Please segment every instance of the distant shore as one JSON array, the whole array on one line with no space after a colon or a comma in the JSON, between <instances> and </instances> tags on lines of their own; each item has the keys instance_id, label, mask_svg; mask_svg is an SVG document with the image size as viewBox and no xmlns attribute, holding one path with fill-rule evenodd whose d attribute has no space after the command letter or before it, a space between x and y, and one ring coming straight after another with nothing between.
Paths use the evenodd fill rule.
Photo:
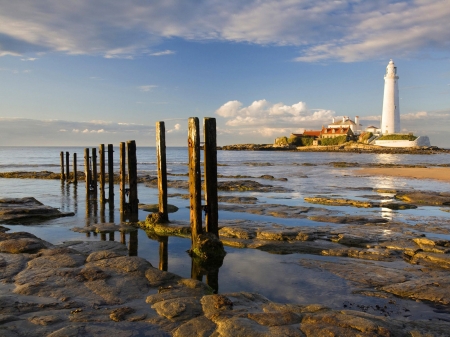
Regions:
<instances>
[{"instance_id":1,"label":"distant shore","mask_svg":"<svg viewBox=\"0 0 450 337\"><path fill-rule=\"evenodd\" d=\"M280 151L303 152L339 152L362 153L402 154L427 154L450 153L450 149L442 149L434 146L426 147L397 148L391 147L383 147L374 145L370 145L358 143L347 143L342 145L328 146L313 146L291 147L282 147L271 144L242 144L226 145L218 148L219 150L230 151Z\"/></svg>"},{"instance_id":2,"label":"distant shore","mask_svg":"<svg viewBox=\"0 0 450 337\"><path fill-rule=\"evenodd\" d=\"M355 175L366 175L370 176L377 175L395 177L403 177L417 179L431 179L445 181L447 182L450 181L450 168L446 167L433 167L425 168L413 167L411 168L366 168L356 169L354 172Z\"/></svg>"}]
</instances>

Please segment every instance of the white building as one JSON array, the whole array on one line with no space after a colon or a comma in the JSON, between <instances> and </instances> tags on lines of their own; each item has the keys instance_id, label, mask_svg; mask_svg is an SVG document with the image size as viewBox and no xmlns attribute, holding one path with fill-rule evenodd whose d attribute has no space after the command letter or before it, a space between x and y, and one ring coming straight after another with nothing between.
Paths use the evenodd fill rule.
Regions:
<instances>
[{"instance_id":1,"label":"white building","mask_svg":"<svg viewBox=\"0 0 450 337\"><path fill-rule=\"evenodd\" d=\"M361 124L359 124L359 116L355 116L355 120L353 122L348 116L344 116L340 119L333 117L332 122L332 123L328 125L328 128L335 128L333 129L341 128L350 127L351 129L354 134L359 134L361 131Z\"/></svg>"},{"instance_id":2,"label":"white building","mask_svg":"<svg viewBox=\"0 0 450 337\"><path fill-rule=\"evenodd\" d=\"M383 105L381 123L381 127L380 127L382 134L400 133L400 120L399 101L398 82L397 69L392 59L391 59L386 69L386 75L384 76L385 82L384 88Z\"/></svg>"}]
</instances>

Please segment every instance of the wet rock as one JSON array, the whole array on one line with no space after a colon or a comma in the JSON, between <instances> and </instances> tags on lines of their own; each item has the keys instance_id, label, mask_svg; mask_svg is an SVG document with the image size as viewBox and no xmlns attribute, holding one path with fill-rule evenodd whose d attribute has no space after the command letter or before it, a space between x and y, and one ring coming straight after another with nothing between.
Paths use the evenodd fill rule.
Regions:
<instances>
[{"instance_id":1,"label":"wet rock","mask_svg":"<svg viewBox=\"0 0 450 337\"><path fill-rule=\"evenodd\" d=\"M435 253L419 251L412 256L411 261L413 263L432 265L436 267L443 268L450 268L450 254Z\"/></svg>"},{"instance_id":2,"label":"wet rock","mask_svg":"<svg viewBox=\"0 0 450 337\"><path fill-rule=\"evenodd\" d=\"M238 181L218 181L218 190L223 191L244 191L265 192L288 192L289 190L281 186L276 186L261 184L255 181L249 180L242 180Z\"/></svg>"},{"instance_id":3,"label":"wet rock","mask_svg":"<svg viewBox=\"0 0 450 337\"><path fill-rule=\"evenodd\" d=\"M176 337L194 336L203 337L208 337L212 335L216 328L216 324L215 324L210 320L203 316L200 316L189 320L185 323L180 326L174 331L173 336Z\"/></svg>"},{"instance_id":4,"label":"wet rock","mask_svg":"<svg viewBox=\"0 0 450 337\"><path fill-rule=\"evenodd\" d=\"M0 252L15 254L24 253L34 253L42 249L47 248L47 245L41 240L37 238L20 238L16 239L5 240L0 242Z\"/></svg>"},{"instance_id":5,"label":"wet rock","mask_svg":"<svg viewBox=\"0 0 450 337\"><path fill-rule=\"evenodd\" d=\"M219 205L219 210L223 210L237 212L243 212L252 214L272 216L282 218L304 218L307 216L304 214L316 209L312 207L295 206L291 206L276 204L269 204L247 205L243 206L237 205L224 205Z\"/></svg>"},{"instance_id":6,"label":"wet rock","mask_svg":"<svg viewBox=\"0 0 450 337\"><path fill-rule=\"evenodd\" d=\"M121 307L116 309L115 309L111 312L110 316L111 320L115 321L116 322L123 321L127 315L134 313L135 311L133 308L129 307Z\"/></svg>"},{"instance_id":7,"label":"wet rock","mask_svg":"<svg viewBox=\"0 0 450 337\"><path fill-rule=\"evenodd\" d=\"M94 259L94 256L106 256L109 254L115 254L115 256L124 256L128 255L128 250L126 245L113 241L67 241L62 244L58 246L63 247L71 248L87 256L93 254L87 258L88 263L90 259Z\"/></svg>"},{"instance_id":8,"label":"wet rock","mask_svg":"<svg viewBox=\"0 0 450 337\"><path fill-rule=\"evenodd\" d=\"M375 207L374 203L365 201L353 200L349 199L333 198L311 197L307 197L303 199L307 202L317 204L336 206L349 206L367 208Z\"/></svg>"},{"instance_id":9,"label":"wet rock","mask_svg":"<svg viewBox=\"0 0 450 337\"><path fill-rule=\"evenodd\" d=\"M221 202L239 204L254 204L256 203L258 199L255 197L249 197L229 196L218 196L218 201Z\"/></svg>"},{"instance_id":10,"label":"wet rock","mask_svg":"<svg viewBox=\"0 0 450 337\"><path fill-rule=\"evenodd\" d=\"M158 212L159 210L159 205L157 204L139 204L139 209L141 209L148 212ZM178 211L178 207L174 205L168 203L167 208L168 213L174 213Z\"/></svg>"},{"instance_id":11,"label":"wet rock","mask_svg":"<svg viewBox=\"0 0 450 337\"><path fill-rule=\"evenodd\" d=\"M334 215L335 216L325 215L312 215L307 218L314 221L342 224L354 224L377 223L385 223L389 221L384 218L370 218L363 216L353 215L355 216L348 215L344 216L340 216Z\"/></svg>"},{"instance_id":12,"label":"wet rock","mask_svg":"<svg viewBox=\"0 0 450 337\"><path fill-rule=\"evenodd\" d=\"M393 336L407 336L407 334L403 332L401 323L396 326L393 324L389 325L384 322L384 320L379 317L367 314L352 311L330 312L332 311L313 314L315 315L306 314L301 322L300 329L308 336L374 336L384 336L388 337Z\"/></svg>"},{"instance_id":13,"label":"wet rock","mask_svg":"<svg viewBox=\"0 0 450 337\"><path fill-rule=\"evenodd\" d=\"M42 325L44 326L54 324L64 320L64 318L58 315L43 315L41 316L33 316L28 319L31 323L38 325Z\"/></svg>"},{"instance_id":14,"label":"wet rock","mask_svg":"<svg viewBox=\"0 0 450 337\"><path fill-rule=\"evenodd\" d=\"M177 221L172 221L168 223L154 223L152 218L151 220L147 215L146 221L138 223L140 227L157 235L162 236L166 236L170 235L181 236L185 237L190 236L191 231L190 224L185 222ZM152 213L155 214L157 213Z\"/></svg>"},{"instance_id":15,"label":"wet rock","mask_svg":"<svg viewBox=\"0 0 450 337\"><path fill-rule=\"evenodd\" d=\"M217 236L211 233L204 233L197 235L197 239L193 241L191 250L189 251L191 255L199 258L203 260L207 260L211 261L216 260L222 261L226 254L226 253L223 247L223 244Z\"/></svg>"},{"instance_id":16,"label":"wet rock","mask_svg":"<svg viewBox=\"0 0 450 337\"><path fill-rule=\"evenodd\" d=\"M165 317L173 322L182 321L196 317L202 315L202 308L199 297L181 297L183 298L170 299L163 301L158 302L152 305L159 315Z\"/></svg>"},{"instance_id":17,"label":"wet rock","mask_svg":"<svg viewBox=\"0 0 450 337\"><path fill-rule=\"evenodd\" d=\"M395 196L396 199L409 203L420 204L420 205L439 206L443 205L450 206L450 193L444 193L424 191L407 191L405 192L397 193Z\"/></svg>"},{"instance_id":18,"label":"wet rock","mask_svg":"<svg viewBox=\"0 0 450 337\"><path fill-rule=\"evenodd\" d=\"M382 290L396 295L402 297L429 301L446 305L450 304L450 281L448 276L441 276L439 277L425 277L418 279L414 279L404 282L385 286L381 288Z\"/></svg>"},{"instance_id":19,"label":"wet rock","mask_svg":"<svg viewBox=\"0 0 450 337\"><path fill-rule=\"evenodd\" d=\"M8 198L0 199L0 221L6 221L27 220L47 218L54 218L68 216L72 216L75 214L72 212L61 212L57 209L52 207L43 205L43 204L32 197L27 197L23 198Z\"/></svg>"}]
</instances>

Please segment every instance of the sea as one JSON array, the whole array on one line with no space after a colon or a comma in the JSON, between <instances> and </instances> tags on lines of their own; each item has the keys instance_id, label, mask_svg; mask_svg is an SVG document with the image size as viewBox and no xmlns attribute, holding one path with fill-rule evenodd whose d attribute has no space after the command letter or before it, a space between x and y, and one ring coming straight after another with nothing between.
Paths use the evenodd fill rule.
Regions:
<instances>
[{"instance_id":1,"label":"sea","mask_svg":"<svg viewBox=\"0 0 450 337\"><path fill-rule=\"evenodd\" d=\"M422 165L427 166L450 165L450 154L380 154L324 152L256 151L221 151L217 152L219 180L238 180L231 176L244 175L262 184L284 187L288 190L284 192L219 192L220 195L248 196L256 197L259 204L277 204L295 206L313 206L304 201L305 197L320 196L367 200L367 195L377 195L376 189L410 189L449 192L450 183L441 181L358 175L354 169L334 164L341 162L370 166L382 164ZM435 314L435 309L424 303L398 299L395 305L387 303L387 299L364 296L353 292L347 281L331 273L318 269L305 268L298 263L301 259L336 261L342 258L301 254L272 254L255 249L244 249L225 247L227 254L219 271L217 292L222 293L241 291L257 292L275 302L303 304L319 303L334 309L341 309L350 301L362 306L392 305L392 316L403 314L402 308L407 307L418 317ZM96 201L94 206L86 197L84 181L80 181L78 185L63 183L59 180L19 179L0 178L0 198L13 197L33 197L45 204L59 209L64 212L75 212L74 216L29 223L1 223L12 232L26 231L54 244L72 241L106 239L102 237L75 232L70 229L101 222L120 222L118 185L115 186L115 208L102 217ZM56 147L0 147L0 172L21 171L43 171L60 172L60 151L69 152L71 171L73 154L77 152L77 171L83 171L83 161L84 147ZM359 214L373 217L380 216L392 221L419 223L430 219L450 223L450 214L437 207L420 207L416 209L394 211L386 208L363 209L343 206L330 208L342 214ZM191 243L189 238L168 237L168 251L167 270L186 278L192 277L192 260L187 252ZM219 221L245 219L257 222L268 222L291 226L323 226L327 224L306 219L292 219L229 211L219 211ZM167 147L168 179L185 180L188 169L188 152L186 147ZM146 259L157 268L160 261L159 249L160 243L139 229L137 239L137 255ZM156 152L154 147L141 147L137 146L138 175L156 176ZM189 200L175 196L169 198L168 203L177 206L180 210L169 214L170 220L189 221ZM158 204L158 190L138 183L138 197L141 204ZM114 167L116 173L119 169L119 149L114 147ZM186 194L186 190L169 188L169 195ZM140 209L138 219L143 221L148 213ZM258 177L270 175L279 180L269 180ZM120 241L119 237L112 237L107 239ZM450 239L450 236L442 234L441 238Z\"/></svg>"}]
</instances>

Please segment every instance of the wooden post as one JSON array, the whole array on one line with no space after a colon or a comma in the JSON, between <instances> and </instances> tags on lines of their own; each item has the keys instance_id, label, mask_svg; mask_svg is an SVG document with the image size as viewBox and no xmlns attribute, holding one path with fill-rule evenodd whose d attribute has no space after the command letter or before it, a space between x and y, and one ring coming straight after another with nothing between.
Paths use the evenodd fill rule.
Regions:
<instances>
[{"instance_id":1,"label":"wooden post","mask_svg":"<svg viewBox=\"0 0 450 337\"><path fill-rule=\"evenodd\" d=\"M197 117L192 117L188 119L188 149L189 171L189 186L190 208L191 239L193 244L197 241L198 234L202 234L202 220L201 197L201 180L200 157L200 146L199 125L199 121Z\"/></svg>"},{"instance_id":2,"label":"wooden post","mask_svg":"<svg viewBox=\"0 0 450 337\"><path fill-rule=\"evenodd\" d=\"M156 122L156 142L157 164L158 185L159 195L159 211L162 215L164 221L168 222L167 196L167 179L166 156L165 133L165 122Z\"/></svg>"},{"instance_id":3,"label":"wooden post","mask_svg":"<svg viewBox=\"0 0 450 337\"><path fill-rule=\"evenodd\" d=\"M137 177L137 164L136 147L136 143L133 139L127 142L127 146L128 168L128 175L129 197L129 209L132 214L138 214L138 206L139 200L138 200Z\"/></svg>"},{"instance_id":4,"label":"wooden post","mask_svg":"<svg viewBox=\"0 0 450 337\"><path fill-rule=\"evenodd\" d=\"M125 186L126 177L125 166L126 160L125 143L121 142L119 147L120 159L120 164L119 168L120 176L120 212L122 213L126 211Z\"/></svg>"},{"instance_id":5,"label":"wooden post","mask_svg":"<svg viewBox=\"0 0 450 337\"><path fill-rule=\"evenodd\" d=\"M89 148L85 148L84 151L84 160L85 174L86 190L86 194L89 194L90 192L90 179L91 179L90 175L90 171L89 152Z\"/></svg>"},{"instance_id":6,"label":"wooden post","mask_svg":"<svg viewBox=\"0 0 450 337\"><path fill-rule=\"evenodd\" d=\"M92 186L94 195L97 195L97 189L98 183L97 185L98 180L97 169L97 159L96 148L92 148Z\"/></svg>"},{"instance_id":7,"label":"wooden post","mask_svg":"<svg viewBox=\"0 0 450 337\"><path fill-rule=\"evenodd\" d=\"M204 165L205 187L205 192L206 212L205 223L206 231L219 237L218 226L218 205L217 182L217 155L216 132L216 118L204 118L204 127L203 131L204 135Z\"/></svg>"},{"instance_id":8,"label":"wooden post","mask_svg":"<svg viewBox=\"0 0 450 337\"><path fill-rule=\"evenodd\" d=\"M74 174L73 181L74 184L77 184L77 155L75 152L73 155L73 170Z\"/></svg>"},{"instance_id":9,"label":"wooden post","mask_svg":"<svg viewBox=\"0 0 450 337\"><path fill-rule=\"evenodd\" d=\"M114 204L114 172L113 153L114 153L113 146L112 144L108 144L108 168L109 188L109 198L108 200L110 209L112 209Z\"/></svg>"},{"instance_id":10,"label":"wooden post","mask_svg":"<svg viewBox=\"0 0 450 337\"><path fill-rule=\"evenodd\" d=\"M64 165L64 152L61 151L60 153L60 157L61 173L61 180L63 181L65 180Z\"/></svg>"},{"instance_id":11,"label":"wooden post","mask_svg":"<svg viewBox=\"0 0 450 337\"><path fill-rule=\"evenodd\" d=\"M66 180L69 181L70 172L69 159L69 152L66 152Z\"/></svg>"},{"instance_id":12,"label":"wooden post","mask_svg":"<svg viewBox=\"0 0 450 337\"><path fill-rule=\"evenodd\" d=\"M104 144L100 144L99 147L99 151L100 177L100 203L104 204L105 198L105 155L104 151L105 149Z\"/></svg>"}]
</instances>

